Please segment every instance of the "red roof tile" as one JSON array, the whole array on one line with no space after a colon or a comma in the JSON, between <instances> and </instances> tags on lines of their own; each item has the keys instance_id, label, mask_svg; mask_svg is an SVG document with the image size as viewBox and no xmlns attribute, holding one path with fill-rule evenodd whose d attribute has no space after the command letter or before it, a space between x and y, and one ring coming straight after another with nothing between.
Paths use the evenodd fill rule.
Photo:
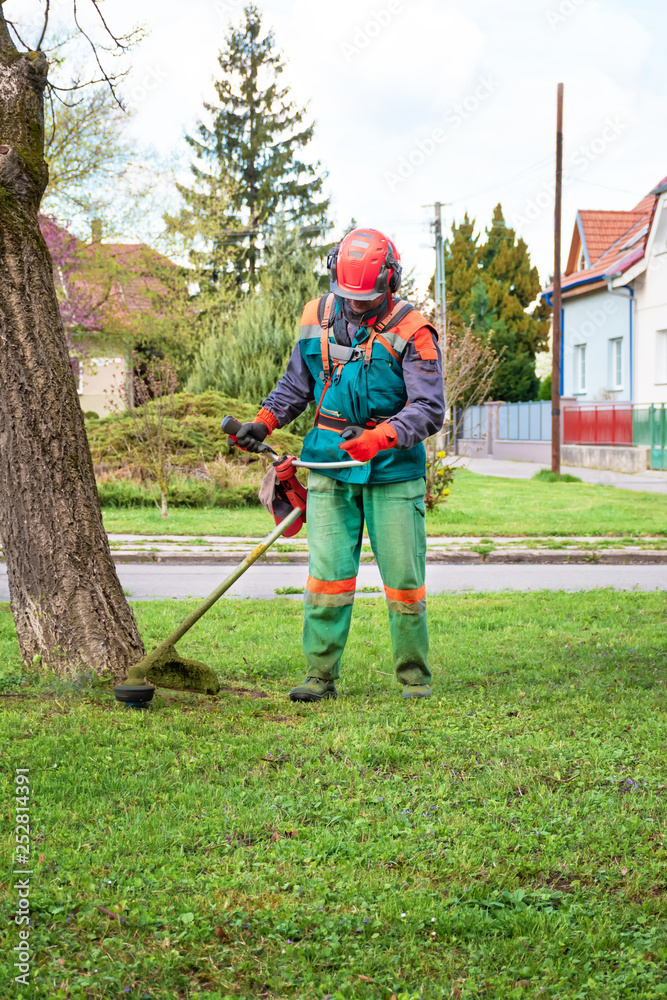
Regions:
<instances>
[{"instance_id":1,"label":"red roof tile","mask_svg":"<svg viewBox=\"0 0 667 1000\"><path fill-rule=\"evenodd\" d=\"M611 245L621 238L635 224L641 220L643 213L634 211L622 212L615 211L581 210L579 214L589 261L591 266L595 264Z\"/></svg>"},{"instance_id":2,"label":"red roof tile","mask_svg":"<svg viewBox=\"0 0 667 1000\"><path fill-rule=\"evenodd\" d=\"M568 261L568 269L562 277L562 290L595 281L611 274L623 273L644 256L655 209L661 191L667 189L666 177L630 211L597 210L581 210L578 214L578 224L575 228ZM569 270L579 257L579 238L583 238L588 254L589 266L577 271ZM550 285L545 291L549 292L554 286Z\"/></svg>"}]
</instances>

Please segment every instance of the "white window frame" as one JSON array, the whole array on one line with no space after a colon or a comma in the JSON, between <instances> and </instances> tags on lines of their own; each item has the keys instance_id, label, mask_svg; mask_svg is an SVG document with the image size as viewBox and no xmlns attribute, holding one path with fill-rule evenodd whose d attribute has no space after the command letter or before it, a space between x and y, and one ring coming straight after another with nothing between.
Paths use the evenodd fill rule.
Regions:
<instances>
[{"instance_id":1,"label":"white window frame","mask_svg":"<svg viewBox=\"0 0 667 1000\"><path fill-rule=\"evenodd\" d=\"M574 345L574 395L583 395L587 393L586 380L586 343Z\"/></svg>"},{"instance_id":2,"label":"white window frame","mask_svg":"<svg viewBox=\"0 0 667 1000\"><path fill-rule=\"evenodd\" d=\"M623 389L623 337L609 339L609 389L614 391Z\"/></svg>"},{"instance_id":3,"label":"white window frame","mask_svg":"<svg viewBox=\"0 0 667 1000\"><path fill-rule=\"evenodd\" d=\"M667 329L656 330L655 347L655 385L667 384Z\"/></svg>"}]
</instances>

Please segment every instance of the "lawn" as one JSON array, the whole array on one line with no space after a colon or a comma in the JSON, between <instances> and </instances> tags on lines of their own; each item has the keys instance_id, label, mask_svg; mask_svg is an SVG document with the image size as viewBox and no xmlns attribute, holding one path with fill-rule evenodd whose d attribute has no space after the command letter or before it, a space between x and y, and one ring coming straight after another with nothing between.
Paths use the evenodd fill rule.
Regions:
<instances>
[{"instance_id":1,"label":"lawn","mask_svg":"<svg viewBox=\"0 0 667 1000\"><path fill-rule=\"evenodd\" d=\"M227 691L216 699L185 695L157 696L146 713L125 709L103 688L21 675L9 611L0 610L0 722L6 823L1 834L7 860L13 853L13 777L16 766L30 768L32 801L34 983L28 991L11 983L16 926L4 921L0 990L2 997L224 1000L231 998L414 1000L542 998L546 1000L649 1000L667 995L667 927L665 595L598 592L468 595L429 600L436 697L421 703L404 703L392 677L384 602L371 597L358 600L338 702L293 706L284 694L300 676L300 603L222 600L183 643L183 649L215 666ZM134 606L147 645L164 635L192 605L171 600ZM8 918L15 910L15 891L6 873L2 889Z\"/></svg>"},{"instance_id":2,"label":"lawn","mask_svg":"<svg viewBox=\"0 0 667 1000\"><path fill-rule=\"evenodd\" d=\"M466 470L457 470L448 502L427 515L427 533L436 536L486 535L618 535L667 534L667 495L621 490L608 486L579 483L551 483L477 475ZM262 536L270 530L272 520L263 508L227 509L196 509L174 508L166 521L162 519L157 508L104 509L104 522L108 532L144 533L244 535Z\"/></svg>"}]
</instances>

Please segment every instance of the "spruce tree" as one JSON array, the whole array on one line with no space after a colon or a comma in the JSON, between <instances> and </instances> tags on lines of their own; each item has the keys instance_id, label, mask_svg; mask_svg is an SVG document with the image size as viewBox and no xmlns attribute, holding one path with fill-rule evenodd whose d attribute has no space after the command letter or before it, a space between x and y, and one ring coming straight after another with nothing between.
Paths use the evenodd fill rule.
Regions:
<instances>
[{"instance_id":1,"label":"spruce tree","mask_svg":"<svg viewBox=\"0 0 667 1000\"><path fill-rule=\"evenodd\" d=\"M460 334L472 321L472 330L476 335L489 342L501 359L494 376L492 395L496 400L521 401L536 399L540 381L535 374L535 354L547 348L550 320L550 309L543 301L527 311L539 295L541 284L537 268L531 265L527 246L505 222L500 203L494 210L492 223L482 244L475 232L475 220L466 215L459 225L453 223L451 236L446 245L446 291L448 328Z\"/></svg>"},{"instance_id":2,"label":"spruce tree","mask_svg":"<svg viewBox=\"0 0 667 1000\"><path fill-rule=\"evenodd\" d=\"M314 125L305 123L306 109L300 109L289 99L289 88L278 85L285 67L280 53L276 50L273 32L263 33L261 12L252 4L244 8L244 18L240 28L231 28L218 59L221 75L215 83L217 102L204 104L212 125L200 121L195 136L186 137L198 160L192 165L193 187L179 186L185 205L180 217L167 220L170 227L187 237L199 237L199 245L192 255L202 291L243 290L254 286L261 261L261 248L265 231L278 216L315 238L324 230L329 201L322 194L324 176L318 163L309 163L299 158L313 137Z\"/></svg>"},{"instance_id":3,"label":"spruce tree","mask_svg":"<svg viewBox=\"0 0 667 1000\"><path fill-rule=\"evenodd\" d=\"M505 223L502 207L499 203L494 210L491 227L486 230L486 241L480 248L480 275L484 294L476 285L472 299L473 329L488 338L501 359L494 378L493 397L507 401L522 401L536 399L540 381L535 374L535 354L547 347L549 328L549 308L542 300L529 311L531 304L535 302L542 287L537 268L531 265L527 244Z\"/></svg>"},{"instance_id":4,"label":"spruce tree","mask_svg":"<svg viewBox=\"0 0 667 1000\"><path fill-rule=\"evenodd\" d=\"M475 235L475 219L470 219L466 211L463 221L458 225L453 222L451 239L447 241L445 250L446 294L448 324L461 332L469 325L472 312L472 290L479 279L480 269L479 235Z\"/></svg>"}]
</instances>

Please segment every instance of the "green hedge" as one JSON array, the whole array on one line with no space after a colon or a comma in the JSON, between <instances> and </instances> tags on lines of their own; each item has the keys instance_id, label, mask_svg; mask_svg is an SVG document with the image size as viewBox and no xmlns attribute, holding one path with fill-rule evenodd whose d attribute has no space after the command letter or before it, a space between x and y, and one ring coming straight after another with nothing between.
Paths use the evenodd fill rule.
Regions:
<instances>
[{"instance_id":1,"label":"green hedge","mask_svg":"<svg viewBox=\"0 0 667 1000\"><path fill-rule=\"evenodd\" d=\"M230 487L224 489L211 482L185 478L173 482L168 494L168 502L169 506L194 508L203 507L234 508L249 506L259 506L256 486L249 484ZM101 506L116 508L130 508L160 506L160 493L156 487L142 484L132 481L116 479L97 483L98 496Z\"/></svg>"}]
</instances>

